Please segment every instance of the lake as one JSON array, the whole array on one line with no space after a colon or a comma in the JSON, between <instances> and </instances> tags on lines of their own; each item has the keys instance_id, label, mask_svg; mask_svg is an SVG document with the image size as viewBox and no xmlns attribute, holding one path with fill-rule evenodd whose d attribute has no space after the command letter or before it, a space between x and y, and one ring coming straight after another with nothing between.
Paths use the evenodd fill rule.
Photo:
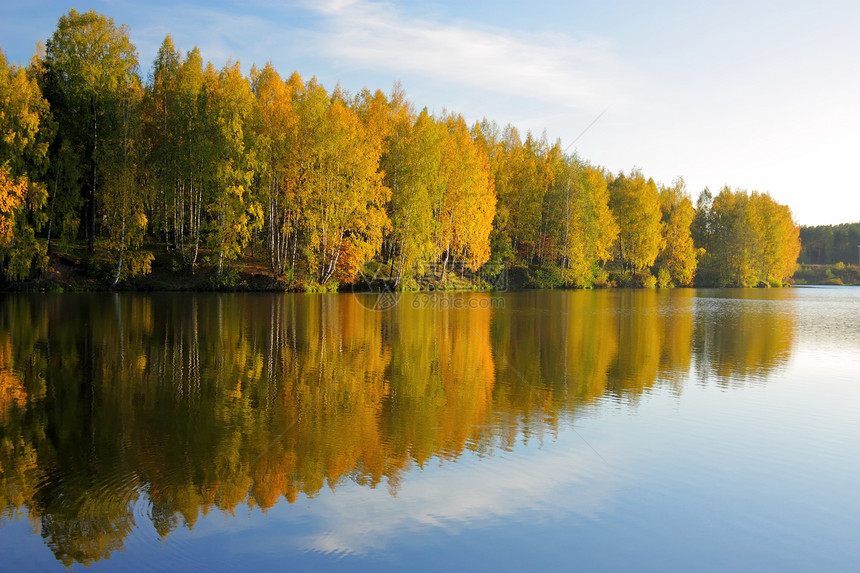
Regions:
<instances>
[{"instance_id":1,"label":"lake","mask_svg":"<svg viewBox=\"0 0 860 573\"><path fill-rule=\"evenodd\" d=\"M378 295L218 294L211 293L0 295L0 571L80 569L107 570L619 570L776 571L853 570L860 562L860 292L856 288L796 288L776 290L630 290Z\"/></svg>"}]
</instances>

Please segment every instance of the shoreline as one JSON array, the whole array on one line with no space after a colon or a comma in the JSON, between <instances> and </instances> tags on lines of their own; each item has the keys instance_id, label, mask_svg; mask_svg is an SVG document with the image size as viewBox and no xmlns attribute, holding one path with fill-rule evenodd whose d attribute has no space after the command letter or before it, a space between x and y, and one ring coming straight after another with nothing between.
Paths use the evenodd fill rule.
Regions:
<instances>
[{"instance_id":1,"label":"shoreline","mask_svg":"<svg viewBox=\"0 0 860 573\"><path fill-rule=\"evenodd\" d=\"M112 287L112 279L97 262L81 260L68 253L57 253L51 257L51 265L40 277L22 281L0 281L0 292L8 293L111 292L252 292L282 293L393 292L388 281L377 278L365 281L366 288L357 288L361 281L354 283L321 285L304 281L289 281L285 278L275 278L264 270L266 265L259 260L230 268L219 277L214 267L200 266L194 274L176 270L170 257L157 258L151 272L146 276L125 280ZM397 292L493 292L543 290L596 290L630 288L638 289L661 288L627 281L622 282L617 278L585 288L569 286L546 287L536 283L534 268L507 267L504 277L492 279L462 277L452 271L443 282L436 276L410 280L411 287ZM760 282L758 286L736 287L721 287L710 285L671 286L663 288L782 288L793 286L860 286L860 265L818 265L800 264L790 282L781 287Z\"/></svg>"}]
</instances>

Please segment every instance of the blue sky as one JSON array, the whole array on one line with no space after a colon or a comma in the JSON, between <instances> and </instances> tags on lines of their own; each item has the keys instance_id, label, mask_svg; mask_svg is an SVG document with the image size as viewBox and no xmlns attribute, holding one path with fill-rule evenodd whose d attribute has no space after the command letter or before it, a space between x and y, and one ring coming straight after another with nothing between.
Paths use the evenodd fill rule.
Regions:
<instances>
[{"instance_id":1,"label":"blue sky","mask_svg":"<svg viewBox=\"0 0 860 573\"><path fill-rule=\"evenodd\" d=\"M724 185L767 192L790 207L801 225L860 221L860 182L850 175L860 151L860 2L737 2L701 3L662 1L647 2L461 1L413 2L358 0L207 2L137 2L110 0L75 6L80 11L92 8L129 26L145 76L164 36L169 32L183 51L199 45L204 58L221 68L229 58L240 60L246 73L252 63L272 62L283 76L297 69L304 77L317 76L329 89L338 83L352 92L364 87L387 90L398 80L416 107L460 112L470 121L486 118L560 140L584 158L615 171L638 167L659 182L667 183L682 175L694 199L706 185L714 192ZM39 0L3 3L0 9L0 44L11 62L26 62L38 40L48 38L70 4ZM607 110L580 139L573 141L602 111Z\"/></svg>"}]
</instances>

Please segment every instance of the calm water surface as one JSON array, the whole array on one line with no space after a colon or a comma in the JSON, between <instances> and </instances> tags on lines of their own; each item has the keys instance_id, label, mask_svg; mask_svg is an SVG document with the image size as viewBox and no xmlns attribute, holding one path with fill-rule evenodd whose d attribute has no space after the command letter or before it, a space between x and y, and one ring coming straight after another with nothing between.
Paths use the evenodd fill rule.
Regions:
<instances>
[{"instance_id":1,"label":"calm water surface","mask_svg":"<svg viewBox=\"0 0 860 573\"><path fill-rule=\"evenodd\" d=\"M641 570L857 570L860 554L860 288L800 288L785 290L534 292L501 294L409 295L384 302L372 295L69 294L0 296L0 571L80 569L137 570L440 570L636 569Z\"/></svg>"}]
</instances>

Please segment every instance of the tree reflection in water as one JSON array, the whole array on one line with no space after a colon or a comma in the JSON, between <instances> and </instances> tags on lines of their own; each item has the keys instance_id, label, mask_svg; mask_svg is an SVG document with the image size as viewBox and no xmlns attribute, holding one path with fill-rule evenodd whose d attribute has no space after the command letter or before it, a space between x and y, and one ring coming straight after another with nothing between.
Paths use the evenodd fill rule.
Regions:
<instances>
[{"instance_id":1,"label":"tree reflection in water","mask_svg":"<svg viewBox=\"0 0 860 573\"><path fill-rule=\"evenodd\" d=\"M406 294L396 307L378 313L352 295L7 295L0 306L0 492L2 521L27 515L61 563L89 563L111 556L136 528L134 503L147 498L149 519L163 538L182 525L190 528L212 508L232 513L240 504L270 508L283 497L290 503L347 480L371 487L384 484L394 496L407 470L435 459L451 462L466 451L483 453L558 431L559 421L574 419L578 410L606 399L634 402L655 385L681 392L693 366L702 380L713 376L722 383L765 378L788 359L796 334L795 317L765 300L748 301L698 297L694 290L646 291L530 292L502 295L504 304L410 304ZM488 298L495 295L481 293L444 296Z\"/></svg>"}]
</instances>

